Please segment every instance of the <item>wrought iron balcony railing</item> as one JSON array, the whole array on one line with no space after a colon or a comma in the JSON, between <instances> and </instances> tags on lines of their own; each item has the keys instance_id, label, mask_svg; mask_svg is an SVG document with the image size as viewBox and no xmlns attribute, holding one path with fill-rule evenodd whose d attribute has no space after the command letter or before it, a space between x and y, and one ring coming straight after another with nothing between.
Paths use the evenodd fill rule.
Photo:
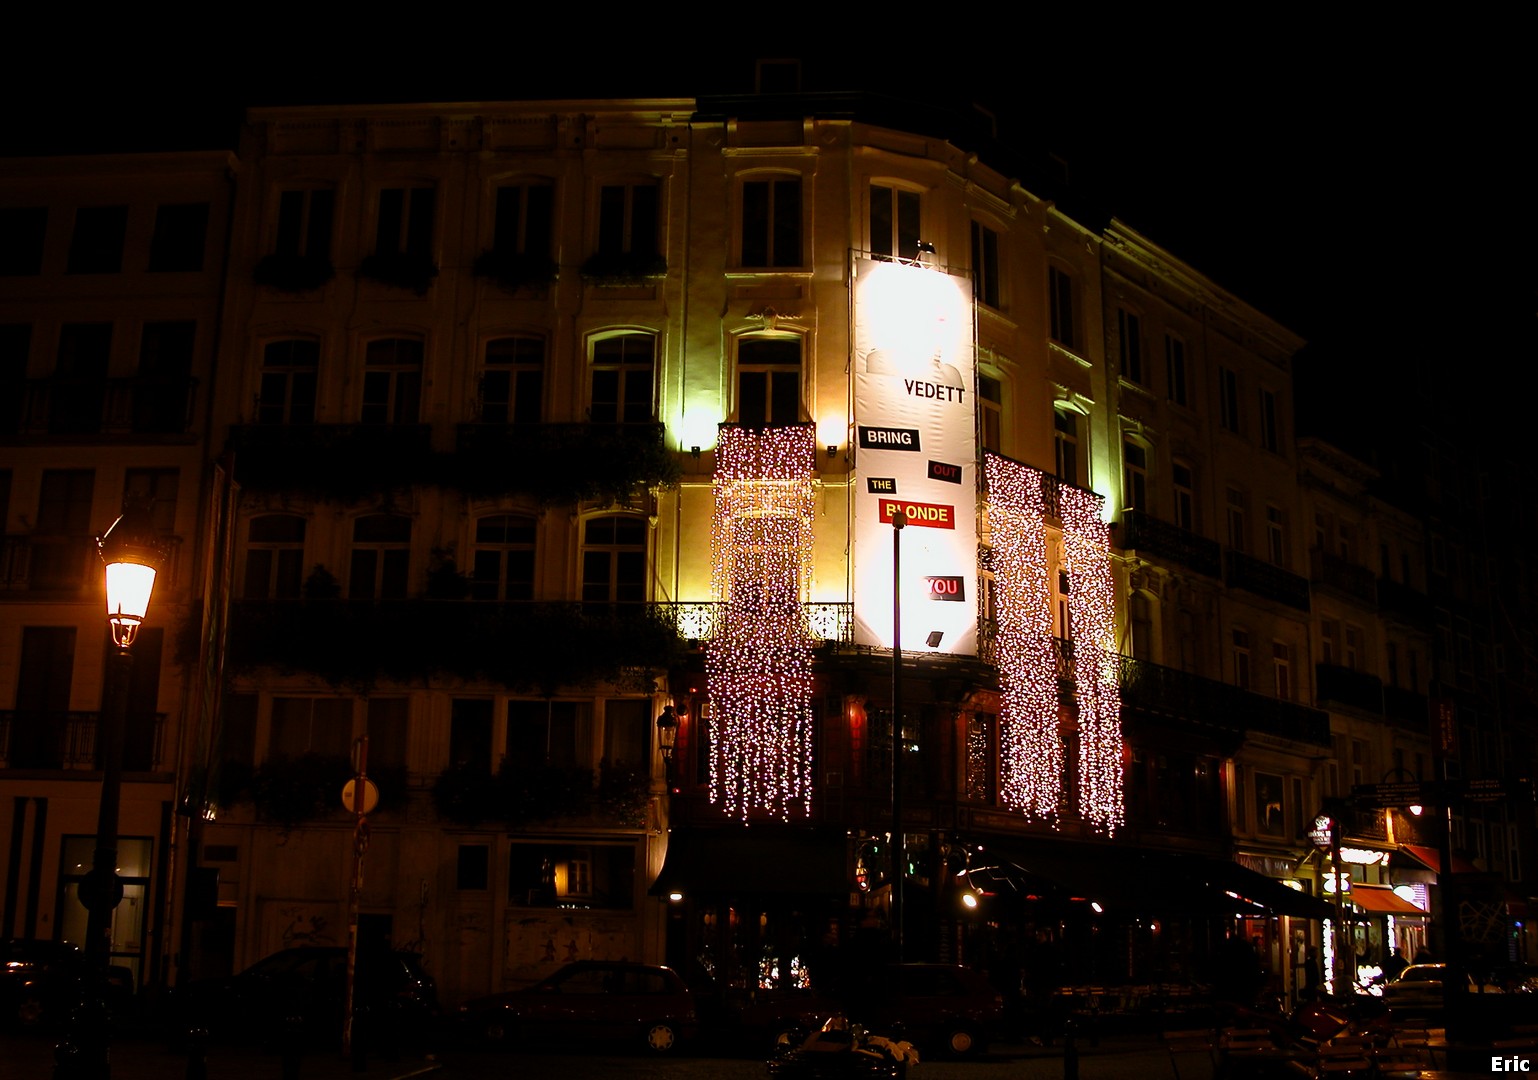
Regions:
<instances>
[{"instance_id":1,"label":"wrought iron balcony railing","mask_svg":"<svg viewBox=\"0 0 1538 1080\"><path fill-rule=\"evenodd\" d=\"M1231 685L1123 655L1121 659L1120 685L1124 710L1133 710L1182 720L1213 729L1235 733L1257 732L1325 746L1330 746L1329 719L1324 711L1289 701L1263 696Z\"/></svg>"},{"instance_id":2,"label":"wrought iron balcony railing","mask_svg":"<svg viewBox=\"0 0 1538 1080\"><path fill-rule=\"evenodd\" d=\"M1267 562L1231 549L1227 551L1227 570L1225 582L1229 587L1238 588L1305 612L1311 608L1308 580Z\"/></svg>"},{"instance_id":3,"label":"wrought iron balcony railing","mask_svg":"<svg viewBox=\"0 0 1538 1080\"><path fill-rule=\"evenodd\" d=\"M727 604L720 602L664 602L653 605L661 617L675 626L680 639L693 643L708 641L718 637ZM848 645L853 641L853 604L840 602L808 602L801 605L813 641Z\"/></svg>"},{"instance_id":4,"label":"wrought iron balcony railing","mask_svg":"<svg viewBox=\"0 0 1538 1080\"><path fill-rule=\"evenodd\" d=\"M1384 714L1387 719L1408 729L1423 733L1428 723L1429 711L1429 700L1425 695L1395 686L1385 684L1382 688Z\"/></svg>"},{"instance_id":5,"label":"wrought iron balcony railing","mask_svg":"<svg viewBox=\"0 0 1538 1080\"><path fill-rule=\"evenodd\" d=\"M191 430L195 394L198 382L195 378L138 376L127 378L81 378L59 377L26 381L19 435L182 435Z\"/></svg>"},{"instance_id":6,"label":"wrought iron balcony railing","mask_svg":"<svg viewBox=\"0 0 1538 1080\"><path fill-rule=\"evenodd\" d=\"M0 710L0 768L44 770L74 770L99 768L99 713L78 711ZM163 771L167 764L164 754L166 713L130 712L127 717L123 766L126 771Z\"/></svg>"},{"instance_id":7,"label":"wrought iron balcony railing","mask_svg":"<svg viewBox=\"0 0 1538 1080\"><path fill-rule=\"evenodd\" d=\"M425 479L430 469L430 427L418 424L267 424L232 426L227 446L234 452L236 477L244 487L260 490L294 490L345 497L401 488Z\"/></svg>"},{"instance_id":8,"label":"wrought iron balcony railing","mask_svg":"<svg viewBox=\"0 0 1538 1080\"><path fill-rule=\"evenodd\" d=\"M1427 595L1409 585L1386 578L1379 578L1376 583L1377 602L1382 613L1414 625L1423 626L1431 622L1432 606Z\"/></svg>"},{"instance_id":9,"label":"wrought iron balcony railing","mask_svg":"<svg viewBox=\"0 0 1538 1080\"><path fill-rule=\"evenodd\" d=\"M0 594L24 592L33 595L45 594L58 598L74 597L89 584L101 582L101 564L97 556L95 538L90 536L25 534L4 536L0 541ZM161 568L161 583L176 582L182 537L166 536L170 554L167 565Z\"/></svg>"},{"instance_id":10,"label":"wrought iron balcony railing","mask_svg":"<svg viewBox=\"0 0 1538 1080\"><path fill-rule=\"evenodd\" d=\"M1310 581L1314 586L1327 588L1347 598L1358 600L1369 606L1374 606L1378 603L1376 577L1371 571L1330 552L1319 548L1311 548L1310 553Z\"/></svg>"},{"instance_id":11,"label":"wrought iron balcony railing","mask_svg":"<svg viewBox=\"0 0 1538 1080\"><path fill-rule=\"evenodd\" d=\"M1328 702L1381 715L1383 711L1383 685L1378 677L1335 664L1319 663L1316 667L1316 697L1322 703Z\"/></svg>"},{"instance_id":12,"label":"wrought iron balcony railing","mask_svg":"<svg viewBox=\"0 0 1538 1080\"><path fill-rule=\"evenodd\" d=\"M1125 510L1117 538L1122 549L1173 561L1196 572L1215 578L1221 577L1221 548L1217 542L1156 518L1144 511Z\"/></svg>"}]
</instances>

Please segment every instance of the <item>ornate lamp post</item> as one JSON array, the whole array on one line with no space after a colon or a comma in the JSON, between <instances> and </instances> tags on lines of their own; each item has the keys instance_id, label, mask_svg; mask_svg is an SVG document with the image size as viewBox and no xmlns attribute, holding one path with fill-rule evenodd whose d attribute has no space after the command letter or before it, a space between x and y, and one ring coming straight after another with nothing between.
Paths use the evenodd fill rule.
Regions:
<instances>
[{"instance_id":1,"label":"ornate lamp post","mask_svg":"<svg viewBox=\"0 0 1538 1080\"><path fill-rule=\"evenodd\" d=\"M104 987L110 962L113 914L124 893L117 871L119 815L129 681L133 665L132 644L146 616L159 568L165 563L166 544L153 528L149 504L130 504L98 540L98 550L104 566L107 617L115 647L107 675L107 693L100 719L102 783L92 866L77 893L89 911L84 952L89 973L98 980L97 992ZM101 1078L110 1077L109 1038L103 1011L93 995L75 1028L73 1041L81 1074Z\"/></svg>"},{"instance_id":2,"label":"ornate lamp post","mask_svg":"<svg viewBox=\"0 0 1538 1080\"><path fill-rule=\"evenodd\" d=\"M658 748L664 763L666 781L671 792L673 776L673 762L679 723L674 707L670 703L657 718L656 723L658 738Z\"/></svg>"}]
</instances>

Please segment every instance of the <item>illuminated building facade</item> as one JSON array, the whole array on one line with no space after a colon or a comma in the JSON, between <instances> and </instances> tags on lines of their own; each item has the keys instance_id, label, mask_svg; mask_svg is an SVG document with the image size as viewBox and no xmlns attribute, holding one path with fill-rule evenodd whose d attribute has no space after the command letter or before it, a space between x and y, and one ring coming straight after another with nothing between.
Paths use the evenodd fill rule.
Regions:
<instances>
[{"instance_id":1,"label":"illuminated building facade","mask_svg":"<svg viewBox=\"0 0 1538 1080\"><path fill-rule=\"evenodd\" d=\"M179 656L183 686L219 686L218 709L182 726L190 755L174 800L195 810L179 875L218 882L208 910L165 900L189 932L188 974L217 974L297 941L345 942L353 825L337 795L361 737L382 802L370 819L359 932L422 950L447 1002L524 984L569 959L616 955L703 963L735 986L790 980L889 938L893 764L903 801L904 955L1022 969L1053 982L1202 980L1225 929L1245 925L1286 968L1294 941L1316 940L1320 903L1289 888L1339 724L1312 704L1315 640L1288 366L1301 341L1118 221L1090 227L935 129L910 130L854 95L833 107L797 97L258 109L241 140L206 445L203 644ZM901 716L893 750L893 593L902 595ZM916 284L885 310L860 289L884 278ZM670 704L680 723L666 763L654 719ZM900 584L891 566L895 512L903 513ZM6 929L43 929L16 911Z\"/></svg>"}]
</instances>

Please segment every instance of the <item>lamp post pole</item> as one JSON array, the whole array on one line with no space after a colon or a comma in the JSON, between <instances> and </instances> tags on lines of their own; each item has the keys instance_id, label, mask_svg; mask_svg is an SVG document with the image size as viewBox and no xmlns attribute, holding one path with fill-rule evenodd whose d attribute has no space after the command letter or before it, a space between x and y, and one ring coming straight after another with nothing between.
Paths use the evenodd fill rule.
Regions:
<instances>
[{"instance_id":1,"label":"lamp post pole","mask_svg":"<svg viewBox=\"0 0 1538 1080\"><path fill-rule=\"evenodd\" d=\"M905 843L903 827L902 780L902 723L901 568L900 536L906 522L905 513L895 509L892 516L893 532L893 656L892 679L891 785L891 912L895 959L900 964L903 959L903 880L905 868Z\"/></svg>"}]
</instances>

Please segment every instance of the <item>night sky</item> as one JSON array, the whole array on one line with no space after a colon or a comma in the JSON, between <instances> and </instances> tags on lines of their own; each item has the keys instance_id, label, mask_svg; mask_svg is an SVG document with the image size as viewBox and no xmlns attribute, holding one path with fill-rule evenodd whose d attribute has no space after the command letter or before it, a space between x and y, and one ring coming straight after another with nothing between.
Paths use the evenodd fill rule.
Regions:
<instances>
[{"instance_id":1,"label":"night sky","mask_svg":"<svg viewBox=\"0 0 1538 1080\"><path fill-rule=\"evenodd\" d=\"M563 53L557 33L539 41L471 20L444 31L401 28L398 38L288 38L271 29L241 33L242 49L132 53L102 44L93 61L43 73L13 67L0 74L7 152L233 147L242 106L264 104L688 95L748 92L756 56L799 56L807 90L861 89L937 102L982 104L997 117L1001 141L1036 156L1049 152L1066 160L1077 196L1123 220L1310 341L1297 367L1300 420L1368 451L1385 437L1376 429L1411 357L1431 365L1441 403L1469 402L1487 377L1521 374L1538 358L1538 273L1531 199L1538 189L1532 64L1514 54L1522 34L1514 27L1431 27L1267 25L1154 29L1091 18L1076 28L1033 21L985 35L996 43L948 42L961 64L870 46L884 62L851 61L851 45L809 50L767 15L765 24L725 33L717 26L644 31ZM693 55L685 42L710 34L713 54ZM1479 408L1499 408L1520 395L1498 394Z\"/></svg>"}]
</instances>

